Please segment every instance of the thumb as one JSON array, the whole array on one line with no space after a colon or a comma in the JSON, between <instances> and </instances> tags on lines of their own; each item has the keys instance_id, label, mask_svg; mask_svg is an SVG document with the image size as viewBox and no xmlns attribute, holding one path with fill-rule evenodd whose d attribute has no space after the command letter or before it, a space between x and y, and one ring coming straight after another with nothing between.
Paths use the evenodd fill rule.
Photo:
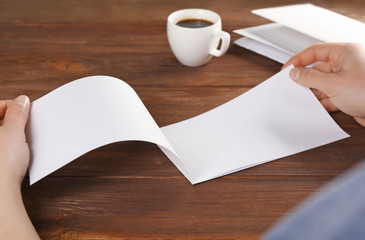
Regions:
<instances>
[{"instance_id":1,"label":"thumb","mask_svg":"<svg viewBox=\"0 0 365 240\"><path fill-rule=\"evenodd\" d=\"M330 89L333 85L333 81L335 76L331 73L324 73L312 68L293 68L290 72L290 77L296 82L306 87L313 88L320 90L326 94L328 95Z\"/></svg>"},{"instance_id":2,"label":"thumb","mask_svg":"<svg viewBox=\"0 0 365 240\"><path fill-rule=\"evenodd\" d=\"M23 95L22 95L11 101L7 107L3 123L3 127L4 127L23 134L28 119L30 108L30 102L28 97Z\"/></svg>"}]
</instances>

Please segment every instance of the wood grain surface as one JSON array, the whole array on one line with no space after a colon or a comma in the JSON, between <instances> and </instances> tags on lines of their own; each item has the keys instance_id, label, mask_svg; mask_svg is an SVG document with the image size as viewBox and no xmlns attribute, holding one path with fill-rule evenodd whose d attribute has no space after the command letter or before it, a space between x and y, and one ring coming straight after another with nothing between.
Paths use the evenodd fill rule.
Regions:
<instances>
[{"instance_id":1,"label":"wood grain surface","mask_svg":"<svg viewBox=\"0 0 365 240\"><path fill-rule=\"evenodd\" d=\"M22 188L24 201L29 214L42 239L256 239L293 207L332 179L360 161L365 155L365 129L356 124L352 118L342 113L334 113L333 118L353 137L197 185L193 187L154 144L139 142L124 142L108 145L88 153L30 187L26 177ZM172 11L184 8L206 8L221 14L224 30L230 32L233 40L239 37L231 32L236 29L270 22L252 14L250 10L302 2L289 0L268 1L260 0L197 1L163 0L86 0L82 1L0 0L0 99L10 99L25 93L33 100L70 81L90 75L110 75L124 80L134 88L158 124L163 126L190 118L220 105L252 88L280 70L281 65L271 60L231 44L227 54L220 58L214 58L204 67L190 68L180 65L174 57L168 45L166 34L166 18ZM365 2L361 0L335 1L317 0L312 3L365 22Z\"/></svg>"}]
</instances>

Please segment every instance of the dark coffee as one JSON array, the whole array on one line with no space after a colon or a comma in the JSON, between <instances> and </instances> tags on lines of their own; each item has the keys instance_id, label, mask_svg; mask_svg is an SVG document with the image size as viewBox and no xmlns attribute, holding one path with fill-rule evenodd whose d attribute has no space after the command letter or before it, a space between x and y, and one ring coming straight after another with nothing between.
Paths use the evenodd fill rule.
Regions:
<instances>
[{"instance_id":1,"label":"dark coffee","mask_svg":"<svg viewBox=\"0 0 365 240\"><path fill-rule=\"evenodd\" d=\"M183 27L190 28L200 28L207 27L213 25L213 23L207 20L203 19L182 19L184 20L180 20L176 25Z\"/></svg>"}]
</instances>

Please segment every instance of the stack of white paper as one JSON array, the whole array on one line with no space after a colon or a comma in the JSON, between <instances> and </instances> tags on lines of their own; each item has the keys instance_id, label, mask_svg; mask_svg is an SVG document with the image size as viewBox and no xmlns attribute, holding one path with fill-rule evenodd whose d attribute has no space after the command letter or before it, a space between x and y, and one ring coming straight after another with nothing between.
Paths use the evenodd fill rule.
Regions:
<instances>
[{"instance_id":1,"label":"stack of white paper","mask_svg":"<svg viewBox=\"0 0 365 240\"><path fill-rule=\"evenodd\" d=\"M358 42L365 43L365 24L361 22L334 12L309 4L300 4L281 7L270 8L254 10L253 13L275 22L275 23L237 30L233 32L246 36L235 41L236 44L270 58L281 63L285 63L290 57L298 53L308 47L316 43L323 42Z\"/></svg>"},{"instance_id":2,"label":"stack of white paper","mask_svg":"<svg viewBox=\"0 0 365 240\"><path fill-rule=\"evenodd\" d=\"M29 173L31 184L37 181L80 156L96 148L114 142L135 140L156 143L182 173L194 184L293 154L339 140L348 136L333 120L309 89L294 83L288 75L292 67L285 69L246 93L208 112L184 121L161 128L156 123L135 92L129 85L118 79L105 76L96 76L79 79L61 87L33 102L28 127L28 139L32 155Z\"/></svg>"}]
</instances>

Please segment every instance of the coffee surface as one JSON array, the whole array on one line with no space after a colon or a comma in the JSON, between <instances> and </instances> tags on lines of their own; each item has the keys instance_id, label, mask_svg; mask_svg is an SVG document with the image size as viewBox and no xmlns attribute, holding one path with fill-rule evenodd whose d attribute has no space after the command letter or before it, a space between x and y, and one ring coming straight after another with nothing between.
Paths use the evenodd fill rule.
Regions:
<instances>
[{"instance_id":1,"label":"coffee surface","mask_svg":"<svg viewBox=\"0 0 365 240\"><path fill-rule=\"evenodd\" d=\"M176 25L183 27L190 28L200 28L210 26L214 24L208 20L202 19L183 19L185 20L180 20Z\"/></svg>"}]
</instances>

